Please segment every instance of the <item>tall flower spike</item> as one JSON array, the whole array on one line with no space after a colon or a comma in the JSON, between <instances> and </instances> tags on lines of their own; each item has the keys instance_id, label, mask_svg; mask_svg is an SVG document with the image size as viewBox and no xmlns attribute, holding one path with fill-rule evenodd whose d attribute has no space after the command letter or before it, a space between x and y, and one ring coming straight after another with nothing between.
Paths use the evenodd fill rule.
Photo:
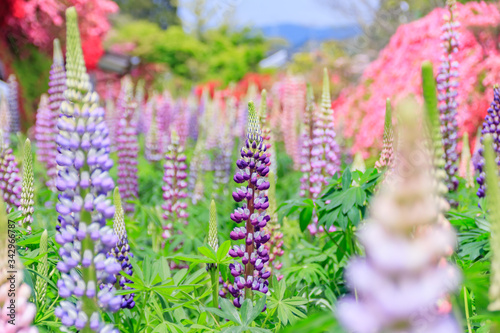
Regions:
<instances>
[{"instance_id":1,"label":"tall flower spike","mask_svg":"<svg viewBox=\"0 0 500 333\"><path fill-rule=\"evenodd\" d=\"M271 272L264 267L269 260L269 251L264 247L271 237L265 230L270 217L265 210L270 206L266 193L270 185L266 178L269 172L269 165L270 160L266 153L267 148L262 139L259 117L256 113L253 102L249 102L248 106L249 112L246 145L240 149L241 157L236 163L238 169L233 178L236 183L243 185L231 194L236 202L243 202L242 206L236 209L229 217L238 224L242 223L242 226L235 227L229 236L233 240L244 240L244 244L235 246L229 250L229 255L235 258L241 258L243 266L238 262L230 265L231 274L235 277L234 285L227 287L234 298L233 304L239 308L243 302L244 296L249 299L253 290L266 294L268 290L268 279Z\"/></svg>"},{"instance_id":2,"label":"tall flower spike","mask_svg":"<svg viewBox=\"0 0 500 333\"><path fill-rule=\"evenodd\" d=\"M434 199L434 180L431 175L429 157L426 149L421 147L422 137L418 119L418 104L410 99L399 107L399 142L395 171L384 183L371 205L370 219L360 231L359 238L365 249L366 257L352 260L346 271L346 277L350 290L356 293L356 297L351 295L343 299L338 306L338 317L343 325L348 331L360 333L423 332L442 332L453 333L462 331L451 314L438 311L436 303L445 295L456 290L460 281L458 269L442 259L456 243L455 235L452 228L447 228L439 223L439 205Z\"/></svg>"},{"instance_id":3,"label":"tall flower spike","mask_svg":"<svg viewBox=\"0 0 500 333\"><path fill-rule=\"evenodd\" d=\"M117 182L120 190L120 194L124 201L124 209L126 213L132 213L134 210L134 204L128 201L138 198L138 171L137 167L139 147L137 135L136 110L136 103L132 97L132 84L130 80L122 80L124 94L121 108L120 109L116 140L116 146L118 158L118 178Z\"/></svg>"},{"instance_id":4,"label":"tall flower spike","mask_svg":"<svg viewBox=\"0 0 500 333\"><path fill-rule=\"evenodd\" d=\"M474 168L471 159L471 153L469 143L469 136L467 132L464 132L462 140L462 150L460 164L459 172L461 177L465 179L465 184L466 188L474 188L475 184L473 176L474 174Z\"/></svg>"},{"instance_id":5,"label":"tall flower spike","mask_svg":"<svg viewBox=\"0 0 500 333\"><path fill-rule=\"evenodd\" d=\"M279 257L283 256L284 252L282 248L283 244L283 234L280 230L281 227L278 220L276 197L276 191L275 187L276 183L276 178L273 172L269 172L268 178L270 186L268 191L269 209L268 207L270 219L266 227L266 231L270 234L271 237L269 241L265 246L269 253L269 260L265 266L269 268L272 274L274 274L277 278L279 282L284 276L279 272L282 267L282 263L279 261Z\"/></svg>"},{"instance_id":6,"label":"tall flower spike","mask_svg":"<svg viewBox=\"0 0 500 333\"><path fill-rule=\"evenodd\" d=\"M8 241L12 238L8 236L15 231L8 228L8 220L6 214L6 208L0 196L0 332L11 333L34 333L39 332L37 328L31 324L36 314L36 309L35 305L29 302L31 291L30 287L26 284L22 283L23 277L23 270L20 266L20 259L15 257L14 262L16 263L12 265L8 264L11 259L8 255L11 243ZM10 305L15 304L14 310ZM15 293L10 292L14 289Z\"/></svg>"},{"instance_id":7,"label":"tall flower spike","mask_svg":"<svg viewBox=\"0 0 500 333\"><path fill-rule=\"evenodd\" d=\"M306 102L306 108L304 118L304 124L301 143L302 143L301 156L301 169L302 175L301 179L300 196L312 199L315 195L314 194L313 186L314 178L312 172L312 164L311 166L312 158L315 114L316 106L314 102L314 97L312 87L308 84Z\"/></svg>"},{"instance_id":8,"label":"tall flower spike","mask_svg":"<svg viewBox=\"0 0 500 333\"><path fill-rule=\"evenodd\" d=\"M20 203L21 205L23 218L22 219L22 226L27 229L30 234L31 232L31 225L33 221L34 205L34 184L33 161L33 155L31 147L31 143L29 139L26 140L24 147L23 171L22 178L22 190Z\"/></svg>"},{"instance_id":9,"label":"tall flower spike","mask_svg":"<svg viewBox=\"0 0 500 333\"><path fill-rule=\"evenodd\" d=\"M483 148L485 163L486 182L487 186L486 196L489 213L489 219L491 227L491 240L490 240L492 256L491 261L491 270L489 294L490 302L488 309L491 311L500 311L500 248L499 244L500 232L500 208L498 205L500 198L498 167L496 161L496 155L493 150L493 138L490 134L486 134L483 138Z\"/></svg>"},{"instance_id":10,"label":"tall flower spike","mask_svg":"<svg viewBox=\"0 0 500 333\"><path fill-rule=\"evenodd\" d=\"M325 67L324 71L323 88L321 108L314 126L312 155L311 164L312 181L313 185L311 191L313 194L313 199L317 199L323 188L328 182L328 178L331 177L340 170L340 152L338 144L335 140L334 121L334 117L333 110L331 106L331 102L329 86L329 79L328 72Z\"/></svg>"},{"instance_id":11,"label":"tall flower spike","mask_svg":"<svg viewBox=\"0 0 500 333\"><path fill-rule=\"evenodd\" d=\"M61 258L56 267L62 274L57 284L60 297L64 299L55 310L55 315L62 321L64 331L71 331L72 326L83 333L96 332L119 332L110 324L106 324L101 318L99 310L116 311L120 308L122 297L114 294L114 288L98 290L100 285L111 282L122 268L114 257L107 257L108 252L117 244L117 237L111 228L106 225L106 220L114 217L114 207L108 197L109 193L115 186L108 172L114 163L109 156L110 147L109 132L104 121L104 110L98 104L98 95L93 90L84 63L75 7L66 9L67 31L67 89L64 93L65 99L60 106L61 114L57 123L59 134L57 138L58 150L57 161L59 168L56 186L60 193L56 209L59 215L55 241L60 244L59 254ZM77 267L81 268L82 274L78 274ZM78 299L76 304L68 299Z\"/></svg>"},{"instance_id":12,"label":"tall flower spike","mask_svg":"<svg viewBox=\"0 0 500 333\"><path fill-rule=\"evenodd\" d=\"M459 46L457 29L460 25L456 20L455 14L456 0L447 0L446 4L449 14L444 18L445 22L442 28L442 36L441 36L443 51L438 75L436 79L437 83L441 128L442 139L444 151L445 166L444 167L447 175L446 182L449 191L455 191L458 185L458 181L456 178L458 154L457 149L458 126L457 121L457 108L458 67L458 63L454 58L454 53L458 52Z\"/></svg>"},{"instance_id":13,"label":"tall flower spike","mask_svg":"<svg viewBox=\"0 0 500 333\"><path fill-rule=\"evenodd\" d=\"M151 114L151 118L145 140L145 157L148 161L152 162L156 162L162 160L162 150L159 129L158 127L157 110L156 98L153 97L148 104L149 104Z\"/></svg>"},{"instance_id":14,"label":"tall flower spike","mask_svg":"<svg viewBox=\"0 0 500 333\"><path fill-rule=\"evenodd\" d=\"M380 158L375 164L375 166L379 172L388 169L392 169L394 166L394 133L392 123L392 115L391 104L390 99L386 99L386 107L384 128L383 141L383 146Z\"/></svg>"},{"instance_id":15,"label":"tall flower spike","mask_svg":"<svg viewBox=\"0 0 500 333\"><path fill-rule=\"evenodd\" d=\"M495 139L500 135L500 90L498 84L496 84L493 89L494 97L487 111L488 112L483 123L481 134L480 145L478 152L479 157L476 165L479 175L476 179L478 184L479 184L479 188L477 192L477 197L481 198L485 196L485 175L484 171L483 144L484 136L487 134L491 134ZM498 144L497 140L494 140L493 144L493 148L498 159L500 155L500 144Z\"/></svg>"},{"instance_id":16,"label":"tall flower spike","mask_svg":"<svg viewBox=\"0 0 500 333\"><path fill-rule=\"evenodd\" d=\"M209 226L208 243L210 247L216 251L218 250L218 241L217 220L217 216L216 205L214 200L212 200L211 203L209 213Z\"/></svg>"},{"instance_id":17,"label":"tall flower spike","mask_svg":"<svg viewBox=\"0 0 500 333\"><path fill-rule=\"evenodd\" d=\"M445 220L444 215L449 209L449 204L446 200L446 195L448 191L446 184L446 180L447 176L445 170L445 163L440 124L437 99L436 94L436 86L433 74L433 66L429 61L425 61L422 65L422 83L425 106L426 111L425 116L427 132L426 134L428 139L425 142L432 158L432 166L431 170L434 180L436 200L439 203L441 212L440 219L445 225L449 225L449 222Z\"/></svg>"},{"instance_id":18,"label":"tall flower spike","mask_svg":"<svg viewBox=\"0 0 500 333\"><path fill-rule=\"evenodd\" d=\"M7 210L13 209L17 209L20 205L21 184L20 183L21 179L19 173L16 161L11 148L8 147L3 141L3 135L0 131L0 194L6 204Z\"/></svg>"},{"instance_id":19,"label":"tall flower spike","mask_svg":"<svg viewBox=\"0 0 500 333\"><path fill-rule=\"evenodd\" d=\"M3 140L4 144L8 145L10 141L9 129L10 127L10 116L8 103L7 98L3 93L4 92L0 92L0 130L3 134L1 140Z\"/></svg>"},{"instance_id":20,"label":"tall flower spike","mask_svg":"<svg viewBox=\"0 0 500 333\"><path fill-rule=\"evenodd\" d=\"M11 74L8 79L8 94L9 114L9 118L10 122L9 129L10 134L14 134L20 131L20 121L18 93L18 84L15 75Z\"/></svg>"},{"instance_id":21,"label":"tall flower spike","mask_svg":"<svg viewBox=\"0 0 500 333\"><path fill-rule=\"evenodd\" d=\"M52 188L54 187L55 175L56 171L55 167L56 163L55 160L57 153L55 138L56 127L56 114L51 109L49 105L49 98L45 93L40 97L40 101L36 115L35 135L37 150L37 155L38 161L42 163L47 170L47 174L51 173L48 177L47 185Z\"/></svg>"},{"instance_id":22,"label":"tall flower spike","mask_svg":"<svg viewBox=\"0 0 500 333\"><path fill-rule=\"evenodd\" d=\"M114 257L121 266L121 271L113 277L115 277L108 286L109 289L114 285L123 290L132 290L130 286L125 285L125 283L131 284L133 282L120 273L123 272L132 277L133 269L130 259L133 255L130 250L130 246L128 240L125 223L124 209L122 205L119 188L115 188L113 196L115 208L115 214L113 222L113 228L114 234L118 237L118 241L113 249L108 253L108 257ZM131 309L135 306L134 295L132 292L132 294L122 295L120 307Z\"/></svg>"},{"instance_id":23,"label":"tall flower spike","mask_svg":"<svg viewBox=\"0 0 500 333\"><path fill-rule=\"evenodd\" d=\"M55 190L55 184L57 176L57 165L56 161L57 151L56 139L57 135L57 121L59 117L61 103L64 99L64 92L66 89L66 76L64 64L64 59L61 50L59 40L55 38L54 42L53 63L50 71L49 82L49 88L48 92L49 96L49 107L51 111L50 116L47 116L43 130L44 135L43 146L45 151L43 156L40 156L40 152L37 153L38 159L46 165L48 179L47 184L51 189ZM41 139L37 138L37 144L39 145Z\"/></svg>"},{"instance_id":24,"label":"tall flower spike","mask_svg":"<svg viewBox=\"0 0 500 333\"><path fill-rule=\"evenodd\" d=\"M186 157L183 151L183 147L179 144L179 138L175 130L172 130L170 143L167 154L165 156L166 161L164 167L164 178L163 176L164 185L162 188L164 192L163 195L164 203L162 207L164 211L163 217L166 223L164 224L162 237L166 239L170 238L175 225L179 223L187 224L188 214L186 210L187 206L186 198L187 194L186 190L187 184L185 180L187 177L186 168L187 170Z\"/></svg>"},{"instance_id":25,"label":"tall flower spike","mask_svg":"<svg viewBox=\"0 0 500 333\"><path fill-rule=\"evenodd\" d=\"M40 241L40 248L39 250L42 255L39 262L37 267L37 271L38 275L36 280L35 291L36 298L40 308L43 308L45 301L46 294L47 288L47 281L43 278L48 278L48 235L47 230L44 230L41 236Z\"/></svg>"}]
</instances>

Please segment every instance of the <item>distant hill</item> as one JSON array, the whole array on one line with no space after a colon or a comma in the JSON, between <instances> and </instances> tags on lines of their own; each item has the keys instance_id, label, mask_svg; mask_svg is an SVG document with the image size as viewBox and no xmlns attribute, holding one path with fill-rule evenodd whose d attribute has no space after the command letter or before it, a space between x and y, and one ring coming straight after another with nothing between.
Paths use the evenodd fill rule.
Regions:
<instances>
[{"instance_id":1,"label":"distant hill","mask_svg":"<svg viewBox=\"0 0 500 333\"><path fill-rule=\"evenodd\" d=\"M307 42L312 41L337 40L341 40L353 37L361 33L361 30L359 26L355 24L351 25L331 27L311 27L293 24L280 24L278 25L258 27L263 32L264 36L272 38L277 38L275 37L286 39L290 44L290 48L295 49L299 48Z\"/></svg>"}]
</instances>

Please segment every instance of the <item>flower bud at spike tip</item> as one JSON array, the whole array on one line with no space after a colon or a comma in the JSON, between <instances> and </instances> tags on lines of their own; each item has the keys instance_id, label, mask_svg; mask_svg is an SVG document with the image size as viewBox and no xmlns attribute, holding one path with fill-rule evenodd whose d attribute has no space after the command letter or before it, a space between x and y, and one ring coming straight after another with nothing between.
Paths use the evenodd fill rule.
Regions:
<instances>
[{"instance_id":1,"label":"flower bud at spike tip","mask_svg":"<svg viewBox=\"0 0 500 333\"><path fill-rule=\"evenodd\" d=\"M209 218L209 226L208 243L212 248L213 250L217 252L218 248L218 242L217 221L217 216L216 205L214 200L212 200L210 205Z\"/></svg>"},{"instance_id":2,"label":"flower bud at spike tip","mask_svg":"<svg viewBox=\"0 0 500 333\"><path fill-rule=\"evenodd\" d=\"M41 236L40 241L40 253L43 256L41 257L37 267L37 272L41 276L37 276L36 280L35 291L36 297L38 304L43 307L45 300L46 293L47 287L47 281L42 277L48 278L48 235L47 230L44 230Z\"/></svg>"},{"instance_id":3,"label":"flower bud at spike tip","mask_svg":"<svg viewBox=\"0 0 500 333\"><path fill-rule=\"evenodd\" d=\"M375 167L380 171L387 169L391 170L394 166L394 133L392 123L392 111L390 99L388 98L386 101L386 106L384 127L383 142L383 146L380 158L375 164Z\"/></svg>"}]
</instances>

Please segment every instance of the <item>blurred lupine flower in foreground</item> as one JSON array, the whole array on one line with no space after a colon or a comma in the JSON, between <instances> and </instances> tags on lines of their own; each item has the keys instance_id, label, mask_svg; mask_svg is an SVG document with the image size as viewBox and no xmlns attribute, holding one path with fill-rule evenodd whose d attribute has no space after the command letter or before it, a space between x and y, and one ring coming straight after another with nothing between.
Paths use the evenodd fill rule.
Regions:
<instances>
[{"instance_id":1,"label":"blurred lupine flower in foreground","mask_svg":"<svg viewBox=\"0 0 500 333\"><path fill-rule=\"evenodd\" d=\"M481 198L485 196L485 180L483 150L484 152L483 144L485 134L490 134L496 138L500 135L500 90L497 84L493 88L494 98L489 107L487 111L488 112L483 123L481 134L482 134L480 141L480 147L478 151L480 157L477 162L476 166L479 173L479 175L476 179L479 186L477 193L478 197ZM500 143L499 145L496 139L493 143L493 148L495 152L495 156L500 157Z\"/></svg>"},{"instance_id":2,"label":"blurred lupine flower in foreground","mask_svg":"<svg viewBox=\"0 0 500 333\"><path fill-rule=\"evenodd\" d=\"M3 141L3 134L0 132L0 194L5 202L7 211L8 211L12 208L16 209L20 206L21 180L17 163L13 154L12 149L7 146Z\"/></svg>"},{"instance_id":3,"label":"blurred lupine flower in foreground","mask_svg":"<svg viewBox=\"0 0 500 333\"><path fill-rule=\"evenodd\" d=\"M114 234L118 237L118 241L108 254L108 257L114 257L121 266L121 272L123 272L130 276L133 274L132 265L130 259L133 255L130 250L130 246L128 242L127 233L125 223L124 208L123 208L120 196L119 188L118 187L114 189L113 199L114 197L115 213L113 227ZM124 284L126 283L130 284L133 282L126 277L118 273L108 286L111 287L118 282L121 290L131 290L132 288ZM135 294L133 292L132 294L122 295L121 308L127 308L132 309L135 305L134 298Z\"/></svg>"},{"instance_id":4,"label":"blurred lupine flower in foreground","mask_svg":"<svg viewBox=\"0 0 500 333\"><path fill-rule=\"evenodd\" d=\"M279 261L279 257L283 256L284 252L282 248L283 244L283 234L280 230L281 226L278 220L276 197L276 182L274 173L270 172L269 171L268 178L270 186L268 191L269 211L270 219L266 227L266 232L268 232L271 237L269 241L265 246L269 253L269 261L264 265L272 271L270 272L277 277L278 281L282 279L283 275L279 272L283 264Z\"/></svg>"},{"instance_id":5,"label":"blurred lupine flower in foreground","mask_svg":"<svg viewBox=\"0 0 500 333\"><path fill-rule=\"evenodd\" d=\"M114 294L114 290L103 289L99 291L100 284L110 283L121 270L121 266L114 257L105 257L118 242L118 238L110 227L106 226L106 220L114 217L114 207L108 197L109 192L114 188L114 183L108 172L114 162L109 158L110 144L108 130L104 121L104 111L98 104L98 94L93 91L84 63L75 7L66 9L67 29L67 89L64 93L65 99L61 105L61 112L57 125L59 132L57 139L58 149L57 161L59 168L56 186L60 193L56 209L59 215L55 241L60 244L59 254L61 258L56 267L62 273L57 285L60 297L64 299L55 310L55 314L63 323L62 331L69 332L72 326L84 332L94 331L103 333L118 332L113 326L102 321L99 310L116 311L121 307L122 297ZM82 274L78 273L77 267L81 268ZM76 304L70 300L77 298Z\"/></svg>"},{"instance_id":6,"label":"blurred lupine flower in foreground","mask_svg":"<svg viewBox=\"0 0 500 333\"><path fill-rule=\"evenodd\" d=\"M454 53L458 52L459 45L457 28L461 25L455 19L455 14L456 0L447 0L446 6L449 12L444 18L445 22L442 28L442 36L441 36L443 51L438 75L436 79L437 83L440 117L442 140L444 151L445 166L444 166L447 176L446 183L449 191L455 191L458 185L458 181L456 177L458 156L457 149L458 126L457 121L457 107L458 67L458 63L454 58Z\"/></svg>"},{"instance_id":7,"label":"blurred lupine flower in foreground","mask_svg":"<svg viewBox=\"0 0 500 333\"><path fill-rule=\"evenodd\" d=\"M118 177L117 181L121 196L124 201L123 206L126 213L132 213L134 210L134 204L126 201L138 198L138 171L137 167L139 147L137 135L136 122L136 103L132 98L132 91L133 89L131 80L122 80L124 94L122 104L118 117L118 125L116 131L116 141L115 146L117 151L118 161Z\"/></svg>"},{"instance_id":8,"label":"blurred lupine flower in foreground","mask_svg":"<svg viewBox=\"0 0 500 333\"><path fill-rule=\"evenodd\" d=\"M27 229L30 234L31 232L31 225L33 221L34 205L34 184L33 161L33 155L31 147L31 143L29 139L26 139L24 147L23 171L22 178L22 190L20 202L23 217L21 221L22 226Z\"/></svg>"},{"instance_id":9,"label":"blurred lupine flower in foreground","mask_svg":"<svg viewBox=\"0 0 500 333\"><path fill-rule=\"evenodd\" d=\"M469 142L469 136L467 132L464 132L462 140L462 150L460 162L459 173L461 177L465 179L465 186L468 188L473 188L475 185L473 174L474 176L474 168L471 159L471 152Z\"/></svg>"},{"instance_id":10,"label":"blurred lupine flower in foreground","mask_svg":"<svg viewBox=\"0 0 500 333\"><path fill-rule=\"evenodd\" d=\"M156 162L162 160L162 149L159 130L158 125L156 100L153 96L150 100L147 107L150 108L151 117L149 126L146 134L145 143L145 157L148 161L152 162Z\"/></svg>"},{"instance_id":11,"label":"blurred lupine flower in foreground","mask_svg":"<svg viewBox=\"0 0 500 333\"><path fill-rule=\"evenodd\" d=\"M165 157L166 161L164 167L164 175L163 198L165 201L162 207L164 211L163 217L167 223L163 227L162 237L166 239L170 238L175 225L179 223L187 224L188 213L186 212L187 204L186 200L187 194L186 189L187 185L186 181L187 173L186 157L183 152L183 148L180 144L176 131L172 129L170 144L168 147L168 151Z\"/></svg>"},{"instance_id":12,"label":"blurred lupine flower in foreground","mask_svg":"<svg viewBox=\"0 0 500 333\"><path fill-rule=\"evenodd\" d=\"M286 77L283 83L283 92L281 101L283 110L283 115L281 123L282 126L283 140L285 144L285 150L292 159L294 163L294 167L298 168L300 164L300 153L301 145L300 141L299 124L302 118L302 114L306 104L306 85L304 81L297 77Z\"/></svg>"},{"instance_id":13,"label":"blurred lupine flower in foreground","mask_svg":"<svg viewBox=\"0 0 500 333\"><path fill-rule=\"evenodd\" d=\"M308 85L306 100L306 107L304 117L304 126L301 141L302 145L301 154L301 169L302 175L301 179L300 196L310 198L316 197L311 190L313 187L313 182L311 181L312 173L312 169L311 165L314 133L314 128L316 113L316 106L314 102L314 97L312 87Z\"/></svg>"},{"instance_id":14,"label":"blurred lupine flower in foreground","mask_svg":"<svg viewBox=\"0 0 500 333\"><path fill-rule=\"evenodd\" d=\"M381 154L379 160L375 164L375 166L379 172L387 169L391 170L394 166L394 132L392 122L392 113L390 99L386 99L386 105L385 118L383 140L383 146Z\"/></svg>"},{"instance_id":15,"label":"blurred lupine flower in foreground","mask_svg":"<svg viewBox=\"0 0 500 333\"><path fill-rule=\"evenodd\" d=\"M486 192L487 206L489 210L489 220L491 227L491 238L490 240L492 256L491 261L491 270L489 294L490 302L488 309L491 311L500 311L500 248L499 244L500 230L500 208L498 205L500 198L500 190L498 186L499 182L498 171L498 166L496 162L496 155L492 148L494 140L491 134L486 134L483 138L483 149L485 162L484 164L486 176L486 180L487 188Z\"/></svg>"},{"instance_id":16,"label":"blurred lupine flower in foreground","mask_svg":"<svg viewBox=\"0 0 500 333\"><path fill-rule=\"evenodd\" d=\"M265 246L271 236L264 230L271 217L265 212L269 205L267 191L270 185L266 178L269 171L268 165L270 161L266 153L266 146L261 135L260 122L253 102L248 102L249 114L246 144L240 151L241 157L236 163L238 169L233 178L237 184L246 184L237 189L232 195L236 202L244 202L242 206L236 209L230 216L232 220L238 224L243 223L243 225L234 228L230 235L231 240L245 240L244 245L236 245L229 250L229 255L234 258L241 258L243 265L238 262L230 265L230 269L235 281L233 285L228 285L228 290L234 298L233 304L239 308L243 302L244 298L250 298L252 291L258 291L266 294L268 290L268 279L271 272L265 269L265 265L269 260L269 253Z\"/></svg>"},{"instance_id":17,"label":"blurred lupine flower in foreground","mask_svg":"<svg viewBox=\"0 0 500 333\"><path fill-rule=\"evenodd\" d=\"M460 281L458 270L447 262L444 258L456 242L455 235L452 229L439 224L440 208L434 197L435 188L427 151L421 148L422 136L418 124L417 112L418 106L416 102L408 100L399 109L399 142L395 171L384 183L372 203L370 217L359 233L359 238L366 251L366 258L353 259L346 271L347 282L354 295L348 296L339 303L337 313L341 323L350 332L362 333L393 332L433 332L452 333L462 331L451 313L438 312L438 301L447 294L456 290Z\"/></svg>"},{"instance_id":18,"label":"blurred lupine flower in foreground","mask_svg":"<svg viewBox=\"0 0 500 333\"><path fill-rule=\"evenodd\" d=\"M144 130L144 108L145 88L145 84L144 79L139 79L136 86L134 98L136 105L136 109L134 113L135 117L135 121L137 125L137 134L146 132Z\"/></svg>"},{"instance_id":19,"label":"blurred lupine flower in foreground","mask_svg":"<svg viewBox=\"0 0 500 333\"><path fill-rule=\"evenodd\" d=\"M36 277L35 293L38 304L42 307L44 306L47 288L47 280L43 278L48 278L48 252L47 254L48 248L48 234L47 230L44 230L41 236L40 241L40 246L39 251L42 256L39 260L37 267L37 273L40 275Z\"/></svg>"},{"instance_id":20,"label":"blurred lupine flower in foreground","mask_svg":"<svg viewBox=\"0 0 500 333\"><path fill-rule=\"evenodd\" d=\"M9 118L9 130L10 134L14 134L20 131L20 121L18 93L18 84L15 75L11 74L8 79L8 90Z\"/></svg>"},{"instance_id":21,"label":"blurred lupine flower in foreground","mask_svg":"<svg viewBox=\"0 0 500 333\"><path fill-rule=\"evenodd\" d=\"M23 277L23 270L20 266L20 258L15 257L15 269L8 264L10 258L8 257L9 249L16 245L9 242L11 238L8 236L14 230L8 228L8 220L6 214L6 208L1 197L0 199L0 332L5 333L35 333L39 330L31 324L36 314L36 309L35 305L29 302L31 291L30 287L26 284L22 283ZM10 307L12 302L15 304L14 313ZM15 293L9 292L10 288L15 290ZM14 269L17 273L11 273ZM16 285L13 289L12 285Z\"/></svg>"}]
</instances>

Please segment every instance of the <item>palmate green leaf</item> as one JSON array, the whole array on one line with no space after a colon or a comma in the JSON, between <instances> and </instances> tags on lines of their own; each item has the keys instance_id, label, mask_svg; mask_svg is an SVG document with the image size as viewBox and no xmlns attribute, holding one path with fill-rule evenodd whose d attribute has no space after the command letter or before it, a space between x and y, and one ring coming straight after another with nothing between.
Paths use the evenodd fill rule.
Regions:
<instances>
[{"instance_id":1,"label":"palmate green leaf","mask_svg":"<svg viewBox=\"0 0 500 333\"><path fill-rule=\"evenodd\" d=\"M231 243L228 239L228 241L226 241L218 248L217 253L217 262L221 262L227 255L231 245Z\"/></svg>"},{"instance_id":2,"label":"palmate green leaf","mask_svg":"<svg viewBox=\"0 0 500 333\"><path fill-rule=\"evenodd\" d=\"M296 322L298 319L306 317L306 314L298 307L305 306L308 302L308 300L302 297L296 296L285 298L285 292L287 288L286 284L284 280L282 280L279 283L274 275L273 277L273 286L275 286L274 291L269 299L268 303L268 307L273 313L276 311L279 318L283 325Z\"/></svg>"},{"instance_id":3,"label":"palmate green leaf","mask_svg":"<svg viewBox=\"0 0 500 333\"><path fill-rule=\"evenodd\" d=\"M342 213L345 214L351 209L356 202L357 194L357 188L349 188L345 193L345 195L342 202Z\"/></svg>"},{"instance_id":4,"label":"palmate green leaf","mask_svg":"<svg viewBox=\"0 0 500 333\"><path fill-rule=\"evenodd\" d=\"M311 222L313 212L313 208L309 206L309 207L304 208L301 212L299 218L300 216L300 228L303 233L307 228L307 227Z\"/></svg>"},{"instance_id":5,"label":"palmate green leaf","mask_svg":"<svg viewBox=\"0 0 500 333\"><path fill-rule=\"evenodd\" d=\"M279 331L281 333L294 333L298 332L317 333L337 333L344 332L339 328L333 313L329 312L321 312L313 314L291 326L286 327Z\"/></svg>"},{"instance_id":6,"label":"palmate green leaf","mask_svg":"<svg viewBox=\"0 0 500 333\"><path fill-rule=\"evenodd\" d=\"M204 247L199 247L198 250L201 254L208 258L213 260L213 262L217 262L217 255L214 250L210 247L208 247L202 246Z\"/></svg>"}]
</instances>

